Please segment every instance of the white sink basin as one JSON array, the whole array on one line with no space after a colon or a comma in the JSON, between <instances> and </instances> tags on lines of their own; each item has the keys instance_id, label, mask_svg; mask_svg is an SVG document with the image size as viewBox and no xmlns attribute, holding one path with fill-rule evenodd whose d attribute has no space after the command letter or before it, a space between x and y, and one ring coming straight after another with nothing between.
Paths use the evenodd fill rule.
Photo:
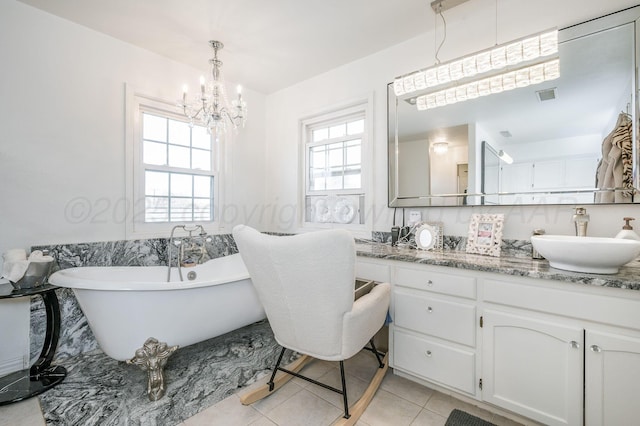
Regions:
<instances>
[{"instance_id":1,"label":"white sink basin","mask_svg":"<svg viewBox=\"0 0 640 426\"><path fill-rule=\"evenodd\" d=\"M571 271L602 274L614 274L618 272L619 267L636 258L640 253L640 241L616 238L584 237L557 235L537 235L531 237L531 243L536 250L549 261L551 267Z\"/></svg>"}]
</instances>

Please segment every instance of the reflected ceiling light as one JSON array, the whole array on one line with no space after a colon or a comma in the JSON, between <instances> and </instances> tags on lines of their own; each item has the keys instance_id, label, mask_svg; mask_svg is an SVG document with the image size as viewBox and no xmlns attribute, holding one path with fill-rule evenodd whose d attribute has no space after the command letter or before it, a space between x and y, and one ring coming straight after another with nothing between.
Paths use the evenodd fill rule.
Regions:
<instances>
[{"instance_id":1,"label":"reflected ceiling light","mask_svg":"<svg viewBox=\"0 0 640 426\"><path fill-rule=\"evenodd\" d=\"M512 164L513 162L513 161L512 157L503 150L499 150L498 155L499 158L503 161L508 164Z\"/></svg>"},{"instance_id":2,"label":"reflected ceiling light","mask_svg":"<svg viewBox=\"0 0 640 426\"><path fill-rule=\"evenodd\" d=\"M560 74L560 67L558 55L558 30L554 29L542 32L513 41L461 58L402 76L396 78L393 83L394 93L398 96L419 91L424 94L417 98L417 108L423 110L510 90L558 78Z\"/></svg>"},{"instance_id":3,"label":"reflected ceiling light","mask_svg":"<svg viewBox=\"0 0 640 426\"><path fill-rule=\"evenodd\" d=\"M436 142L432 145L434 153L438 154L439 155L446 154L448 151L448 142L444 141L440 142Z\"/></svg>"},{"instance_id":4,"label":"reflected ceiling light","mask_svg":"<svg viewBox=\"0 0 640 426\"><path fill-rule=\"evenodd\" d=\"M477 81L472 81L467 83L418 96L416 99L416 105L419 110L424 110L459 102L480 97L524 87L544 81L556 79L560 76L559 63L559 58L554 58L552 60L539 64L500 74Z\"/></svg>"},{"instance_id":5,"label":"reflected ceiling light","mask_svg":"<svg viewBox=\"0 0 640 426\"><path fill-rule=\"evenodd\" d=\"M192 101L187 101L187 87L184 85L182 98L177 105L183 109L183 114L188 117L191 126L198 122L206 126L210 134L218 134L225 131L228 123L235 129L239 126L244 127L246 122L247 108L242 96L241 86L237 86L237 98L231 102L227 100L225 85L221 70L223 63L218 57L218 51L224 47L223 43L212 40L208 42L214 51L214 57L209 60L211 67L211 79L207 81L204 76L200 76L200 92L196 94Z\"/></svg>"}]
</instances>

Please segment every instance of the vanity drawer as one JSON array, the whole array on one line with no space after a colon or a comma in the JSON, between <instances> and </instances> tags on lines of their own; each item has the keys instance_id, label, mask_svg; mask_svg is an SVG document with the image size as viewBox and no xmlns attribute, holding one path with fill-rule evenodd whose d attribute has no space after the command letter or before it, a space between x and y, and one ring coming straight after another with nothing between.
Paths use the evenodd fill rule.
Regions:
<instances>
[{"instance_id":1,"label":"vanity drawer","mask_svg":"<svg viewBox=\"0 0 640 426\"><path fill-rule=\"evenodd\" d=\"M355 266L356 277L363 279L372 280L380 282L390 282L390 274L389 267L390 266L378 263L368 262L357 260Z\"/></svg>"},{"instance_id":2,"label":"vanity drawer","mask_svg":"<svg viewBox=\"0 0 640 426\"><path fill-rule=\"evenodd\" d=\"M437 343L396 330L394 334L394 367L415 375L459 390L469 394L475 394L475 356L473 352L461 350Z\"/></svg>"},{"instance_id":3,"label":"vanity drawer","mask_svg":"<svg viewBox=\"0 0 640 426\"><path fill-rule=\"evenodd\" d=\"M411 268L397 267L395 271L395 284L434 292L472 299L476 299L476 278L454 274L444 273Z\"/></svg>"},{"instance_id":4,"label":"vanity drawer","mask_svg":"<svg viewBox=\"0 0 640 426\"><path fill-rule=\"evenodd\" d=\"M394 294L395 302L395 315L394 322L396 326L410 329L416 331L470 346L475 346L475 327L476 309L474 305L460 303L439 299L437 297L419 296L415 294L396 290Z\"/></svg>"}]
</instances>

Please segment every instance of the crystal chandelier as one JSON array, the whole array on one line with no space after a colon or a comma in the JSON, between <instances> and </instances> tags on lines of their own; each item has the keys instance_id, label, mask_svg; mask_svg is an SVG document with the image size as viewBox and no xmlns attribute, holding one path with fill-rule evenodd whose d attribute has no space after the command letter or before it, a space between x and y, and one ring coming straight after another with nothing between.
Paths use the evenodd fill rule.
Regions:
<instances>
[{"instance_id":1,"label":"crystal chandelier","mask_svg":"<svg viewBox=\"0 0 640 426\"><path fill-rule=\"evenodd\" d=\"M223 43L212 40L208 42L214 51L214 57L209 60L211 67L211 78L207 80L204 76L200 76L200 92L193 97L191 101L188 100L187 87L183 87L182 99L177 105L183 109L184 115L189 118L190 125L193 126L196 122L206 126L210 134L217 135L225 132L229 123L235 130L240 126L244 127L246 121L247 107L242 97L241 86L237 86L237 98L230 103L226 95L225 85L221 70L223 63L218 57L218 51L224 47Z\"/></svg>"}]
</instances>

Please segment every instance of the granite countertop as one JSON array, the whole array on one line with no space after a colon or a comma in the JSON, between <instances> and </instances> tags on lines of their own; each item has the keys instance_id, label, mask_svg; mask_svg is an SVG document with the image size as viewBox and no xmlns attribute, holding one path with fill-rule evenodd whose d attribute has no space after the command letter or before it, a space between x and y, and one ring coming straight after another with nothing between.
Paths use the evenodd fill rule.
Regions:
<instances>
[{"instance_id":1,"label":"granite countertop","mask_svg":"<svg viewBox=\"0 0 640 426\"><path fill-rule=\"evenodd\" d=\"M356 243L357 256L458 268L463 269L497 273L509 275L546 279L598 286L634 290L640 290L640 260L635 260L622 267L617 274L608 275L581 273L560 270L550 267L547 260L537 260L530 257L508 256L494 257L472 254L459 250L449 250L427 251L404 247L393 247L388 243L366 242L361 240Z\"/></svg>"}]
</instances>

